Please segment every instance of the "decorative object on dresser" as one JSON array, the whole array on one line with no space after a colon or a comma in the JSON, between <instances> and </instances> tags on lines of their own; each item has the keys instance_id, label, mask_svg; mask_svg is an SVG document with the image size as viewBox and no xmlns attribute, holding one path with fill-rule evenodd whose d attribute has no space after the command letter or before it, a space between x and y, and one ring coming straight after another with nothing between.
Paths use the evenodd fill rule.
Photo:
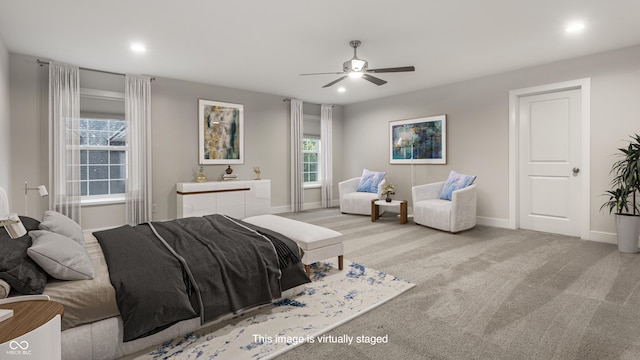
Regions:
<instances>
[{"instance_id":1,"label":"decorative object on dresser","mask_svg":"<svg viewBox=\"0 0 640 360\"><path fill-rule=\"evenodd\" d=\"M177 217L201 216L215 213L228 215L240 219L250 216L267 214L271 212L270 180L236 180L238 181L226 182L186 183L180 183L176 184L177 194Z\"/></svg>"},{"instance_id":2,"label":"decorative object on dresser","mask_svg":"<svg viewBox=\"0 0 640 360\"><path fill-rule=\"evenodd\" d=\"M393 121L389 121L389 128L390 164L446 164L446 115L437 115L428 117L405 120Z\"/></svg>"},{"instance_id":3,"label":"decorative object on dresser","mask_svg":"<svg viewBox=\"0 0 640 360\"><path fill-rule=\"evenodd\" d=\"M203 172L204 168L205 167L201 166L199 167L199 171L196 177L196 182L200 183L205 182L207 181L207 177L205 176Z\"/></svg>"},{"instance_id":4,"label":"decorative object on dresser","mask_svg":"<svg viewBox=\"0 0 640 360\"><path fill-rule=\"evenodd\" d=\"M260 167L256 166L255 167L254 165L253 170L256 175L255 181L256 180L261 180L261 172Z\"/></svg>"},{"instance_id":5,"label":"decorative object on dresser","mask_svg":"<svg viewBox=\"0 0 640 360\"><path fill-rule=\"evenodd\" d=\"M243 125L243 105L230 103L198 99L199 115L198 121L199 127L199 163L204 165L213 164L244 164L244 153L243 140L244 136Z\"/></svg>"}]
</instances>

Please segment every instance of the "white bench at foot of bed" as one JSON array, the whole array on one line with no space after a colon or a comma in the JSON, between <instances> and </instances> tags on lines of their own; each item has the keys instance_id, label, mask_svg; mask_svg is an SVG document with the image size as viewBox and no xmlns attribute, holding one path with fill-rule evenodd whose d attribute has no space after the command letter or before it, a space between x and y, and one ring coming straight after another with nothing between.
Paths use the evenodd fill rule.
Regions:
<instances>
[{"instance_id":1,"label":"white bench at foot of bed","mask_svg":"<svg viewBox=\"0 0 640 360\"><path fill-rule=\"evenodd\" d=\"M296 242L303 251L302 261L308 276L310 273L310 265L316 262L338 256L338 261L339 269L343 270L343 255L344 251L341 233L327 228L294 220L279 216L269 214L249 217L242 220L248 223L278 232L288 237Z\"/></svg>"}]
</instances>

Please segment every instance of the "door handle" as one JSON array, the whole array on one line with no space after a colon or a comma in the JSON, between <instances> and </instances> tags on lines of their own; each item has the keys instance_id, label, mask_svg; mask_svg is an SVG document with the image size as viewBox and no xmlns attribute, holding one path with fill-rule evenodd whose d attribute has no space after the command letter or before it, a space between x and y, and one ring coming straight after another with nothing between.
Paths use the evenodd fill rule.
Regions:
<instances>
[{"instance_id":1,"label":"door handle","mask_svg":"<svg viewBox=\"0 0 640 360\"><path fill-rule=\"evenodd\" d=\"M578 174L580 171L581 170L577 167L574 167L572 170L574 176L577 175L578 175Z\"/></svg>"}]
</instances>

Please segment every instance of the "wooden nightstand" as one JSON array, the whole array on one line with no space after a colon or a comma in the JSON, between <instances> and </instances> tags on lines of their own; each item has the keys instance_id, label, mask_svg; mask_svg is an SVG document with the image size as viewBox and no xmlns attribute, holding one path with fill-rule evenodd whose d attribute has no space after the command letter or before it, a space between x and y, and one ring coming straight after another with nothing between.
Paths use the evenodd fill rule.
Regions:
<instances>
[{"instance_id":1,"label":"wooden nightstand","mask_svg":"<svg viewBox=\"0 0 640 360\"><path fill-rule=\"evenodd\" d=\"M59 360L61 356L61 342L60 338L61 330L61 318L64 312L63 306L55 301L41 300L27 300L0 304L0 309L13 309L13 317L0 322L0 358L9 360L14 359L45 360Z\"/></svg>"}]
</instances>

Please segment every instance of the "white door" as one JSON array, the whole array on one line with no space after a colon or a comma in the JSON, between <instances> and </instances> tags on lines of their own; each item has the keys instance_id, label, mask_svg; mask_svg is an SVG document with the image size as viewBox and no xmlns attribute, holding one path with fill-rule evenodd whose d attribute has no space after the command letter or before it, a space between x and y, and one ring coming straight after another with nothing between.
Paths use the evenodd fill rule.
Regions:
<instances>
[{"instance_id":1,"label":"white door","mask_svg":"<svg viewBox=\"0 0 640 360\"><path fill-rule=\"evenodd\" d=\"M519 125L519 228L576 236L580 236L581 199L580 194L582 177L580 172L581 160L581 90L578 89L519 97L518 117Z\"/></svg>"}]
</instances>

